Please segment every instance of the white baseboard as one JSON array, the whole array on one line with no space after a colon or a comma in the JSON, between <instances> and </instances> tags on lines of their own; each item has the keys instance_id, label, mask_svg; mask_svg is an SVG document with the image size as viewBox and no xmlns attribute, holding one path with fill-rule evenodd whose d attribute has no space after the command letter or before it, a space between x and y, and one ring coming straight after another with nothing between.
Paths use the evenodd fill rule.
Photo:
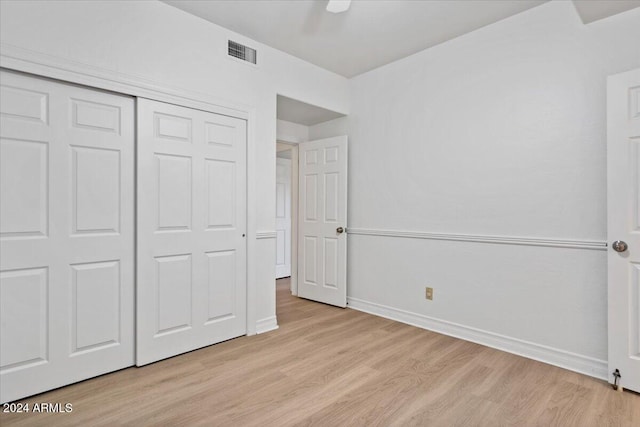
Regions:
<instances>
[{"instance_id":1,"label":"white baseboard","mask_svg":"<svg viewBox=\"0 0 640 427\"><path fill-rule=\"evenodd\" d=\"M348 296L347 303L349 308L397 321L407 324L487 346L573 371L600 379L607 380L607 361L593 358L538 344L470 327L383 305L366 301Z\"/></svg>"},{"instance_id":2,"label":"white baseboard","mask_svg":"<svg viewBox=\"0 0 640 427\"><path fill-rule=\"evenodd\" d=\"M256 333L259 334L268 332L279 328L277 321L276 316L272 316L267 318L261 319L256 322Z\"/></svg>"}]
</instances>

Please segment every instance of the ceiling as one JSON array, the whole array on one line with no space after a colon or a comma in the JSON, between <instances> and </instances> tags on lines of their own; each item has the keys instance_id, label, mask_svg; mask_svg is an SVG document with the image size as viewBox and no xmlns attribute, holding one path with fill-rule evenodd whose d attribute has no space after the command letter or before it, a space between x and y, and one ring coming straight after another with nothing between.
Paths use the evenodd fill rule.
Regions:
<instances>
[{"instance_id":1,"label":"ceiling","mask_svg":"<svg viewBox=\"0 0 640 427\"><path fill-rule=\"evenodd\" d=\"M207 0L164 0L169 4L187 12L346 77L352 77L482 27L519 13L546 2L546 0L442 0L419 1L385 0L353 0L349 11L338 14L329 13L325 10L328 0ZM590 22L640 5L640 0L573 0L584 22Z\"/></svg>"},{"instance_id":2,"label":"ceiling","mask_svg":"<svg viewBox=\"0 0 640 427\"><path fill-rule=\"evenodd\" d=\"M286 97L279 95L277 97L277 118L288 121L307 126L311 126L345 116L336 112L312 105Z\"/></svg>"},{"instance_id":3,"label":"ceiling","mask_svg":"<svg viewBox=\"0 0 640 427\"><path fill-rule=\"evenodd\" d=\"M408 1L388 0L354 0L346 13L334 14L326 11L327 0L255 0L233 1L167 0L166 3L258 41L346 77L354 76L518 13L546 2L542 0Z\"/></svg>"}]
</instances>

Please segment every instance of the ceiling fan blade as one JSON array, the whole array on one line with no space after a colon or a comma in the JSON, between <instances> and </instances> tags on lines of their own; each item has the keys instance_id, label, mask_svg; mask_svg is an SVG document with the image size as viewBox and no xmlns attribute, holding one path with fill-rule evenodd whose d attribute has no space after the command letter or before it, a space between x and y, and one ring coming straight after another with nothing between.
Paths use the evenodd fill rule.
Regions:
<instances>
[{"instance_id":1,"label":"ceiling fan blade","mask_svg":"<svg viewBox=\"0 0 640 427\"><path fill-rule=\"evenodd\" d=\"M333 13L339 13L344 12L348 10L350 6L351 0L329 0L328 4L327 5L326 10Z\"/></svg>"}]
</instances>

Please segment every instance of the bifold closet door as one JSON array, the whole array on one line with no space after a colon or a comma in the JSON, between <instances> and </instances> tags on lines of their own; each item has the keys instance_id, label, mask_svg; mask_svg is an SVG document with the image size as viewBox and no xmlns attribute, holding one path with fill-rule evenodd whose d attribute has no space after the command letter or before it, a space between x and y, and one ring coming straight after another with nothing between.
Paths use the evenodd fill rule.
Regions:
<instances>
[{"instance_id":1,"label":"bifold closet door","mask_svg":"<svg viewBox=\"0 0 640 427\"><path fill-rule=\"evenodd\" d=\"M10 72L2 71L0 75L1 96L0 159L0 379L2 402L10 401L133 365L134 355L134 99L127 97Z\"/></svg>"},{"instance_id":2,"label":"bifold closet door","mask_svg":"<svg viewBox=\"0 0 640 427\"><path fill-rule=\"evenodd\" d=\"M216 114L143 99L138 99L137 236L137 365L142 365L246 334L246 121Z\"/></svg>"}]
</instances>

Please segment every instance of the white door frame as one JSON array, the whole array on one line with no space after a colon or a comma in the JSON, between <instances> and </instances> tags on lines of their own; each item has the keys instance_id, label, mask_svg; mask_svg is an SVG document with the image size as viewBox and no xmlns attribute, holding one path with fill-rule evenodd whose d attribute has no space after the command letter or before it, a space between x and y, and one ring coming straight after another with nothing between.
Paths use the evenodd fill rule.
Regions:
<instances>
[{"instance_id":1,"label":"white door frame","mask_svg":"<svg viewBox=\"0 0 640 427\"><path fill-rule=\"evenodd\" d=\"M292 165L291 182L291 263L291 270L290 287L292 295L297 296L298 292L298 258L297 254L298 250L298 200L299 196L298 181L298 142L286 141L278 138L277 143L289 146L292 152L292 156L291 161Z\"/></svg>"},{"instance_id":2,"label":"white door frame","mask_svg":"<svg viewBox=\"0 0 640 427\"><path fill-rule=\"evenodd\" d=\"M81 63L12 46L0 44L0 68L27 73L39 76L136 97L142 97L189 108L193 108L247 120L247 335L256 335L257 291L256 285L257 273L257 223L256 212L257 204L256 181L256 122L257 110L255 106L231 102L197 92L178 89L137 77L87 65Z\"/></svg>"}]
</instances>

